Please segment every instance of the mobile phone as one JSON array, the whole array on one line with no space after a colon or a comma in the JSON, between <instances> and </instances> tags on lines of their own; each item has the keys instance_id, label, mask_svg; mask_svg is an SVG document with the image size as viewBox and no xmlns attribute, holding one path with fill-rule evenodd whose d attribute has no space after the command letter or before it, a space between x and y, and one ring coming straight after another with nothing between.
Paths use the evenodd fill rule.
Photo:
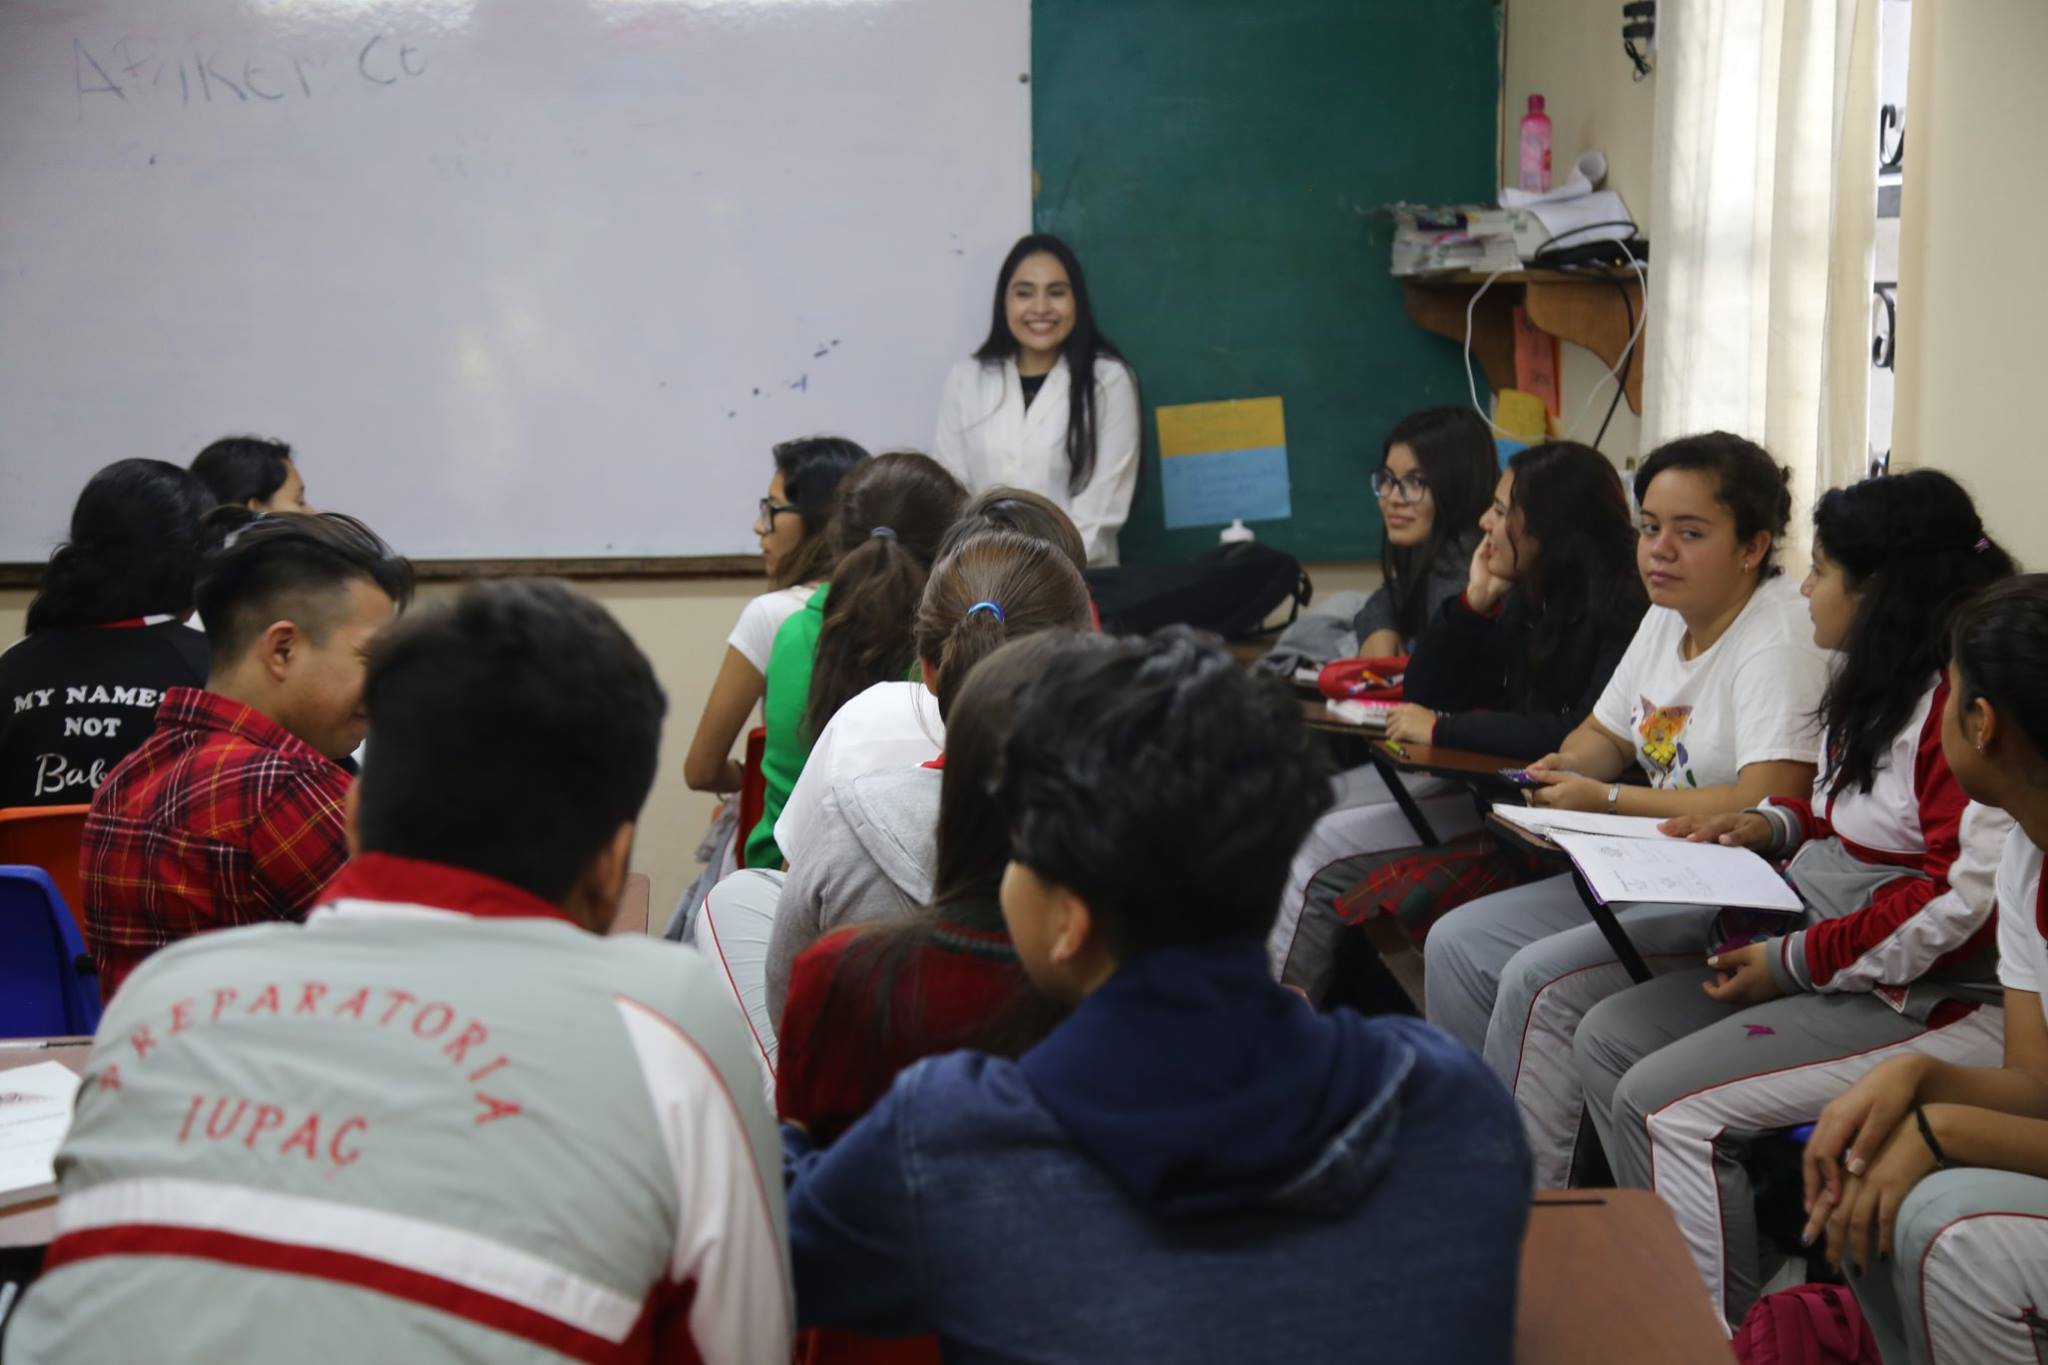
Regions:
<instances>
[{"instance_id":1,"label":"mobile phone","mask_svg":"<svg viewBox=\"0 0 2048 1365\"><path fill-rule=\"evenodd\" d=\"M1534 777L1524 768L1503 768L1498 770L1498 775L1509 784L1519 788L1531 788L1541 785L1540 781Z\"/></svg>"}]
</instances>

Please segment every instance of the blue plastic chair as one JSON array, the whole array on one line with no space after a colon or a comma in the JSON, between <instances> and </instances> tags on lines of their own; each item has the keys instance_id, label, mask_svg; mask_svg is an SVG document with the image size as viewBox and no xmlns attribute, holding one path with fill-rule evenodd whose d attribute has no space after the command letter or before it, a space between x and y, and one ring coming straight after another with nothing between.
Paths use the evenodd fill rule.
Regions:
<instances>
[{"instance_id":1,"label":"blue plastic chair","mask_svg":"<svg viewBox=\"0 0 2048 1365\"><path fill-rule=\"evenodd\" d=\"M97 977L72 914L48 873L37 866L0 865L0 1037L34 1037L93 1034L101 1015Z\"/></svg>"}]
</instances>

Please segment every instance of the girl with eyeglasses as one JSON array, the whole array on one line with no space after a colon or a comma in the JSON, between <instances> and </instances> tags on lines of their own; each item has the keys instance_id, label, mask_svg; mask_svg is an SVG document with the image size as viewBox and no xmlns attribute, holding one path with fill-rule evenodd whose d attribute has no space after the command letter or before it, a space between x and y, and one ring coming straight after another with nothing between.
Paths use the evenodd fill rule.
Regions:
<instances>
[{"instance_id":1,"label":"girl with eyeglasses","mask_svg":"<svg viewBox=\"0 0 2048 1365\"><path fill-rule=\"evenodd\" d=\"M1481 537L1479 523L1488 508L1498 472L1496 448L1488 422L1468 407L1448 406L1420 410L1402 419L1385 437L1380 467L1370 477L1383 525L1381 557L1383 581L1354 620L1361 658L1405 655L1443 601L1453 597L1466 585L1471 557Z\"/></svg>"},{"instance_id":2,"label":"girl with eyeglasses","mask_svg":"<svg viewBox=\"0 0 2048 1365\"><path fill-rule=\"evenodd\" d=\"M1383 581L1354 618L1360 658L1407 655L1444 602L1455 600L1468 581L1472 560L1483 538L1480 522L1490 507L1499 467L1490 423L1469 408L1445 406L1420 410L1402 418L1385 437L1380 466L1369 476L1384 526L1381 553ZM1414 835L1377 770L1365 765L1337 775L1333 807L1319 819L1294 860L1269 945L1276 974L1283 970L1312 891L1331 869L1354 858L1412 843ZM1471 802L1456 785L1425 779L1409 783L1409 791L1422 801L1434 828L1448 837L1465 832L1476 820ZM1351 883L1347 880L1327 892L1332 897Z\"/></svg>"},{"instance_id":3,"label":"girl with eyeglasses","mask_svg":"<svg viewBox=\"0 0 2048 1365\"><path fill-rule=\"evenodd\" d=\"M803 607L831 567L832 552L826 532L840 480L869 454L851 439L817 435L784 442L773 447L774 470L766 496L759 501L754 528L772 589L747 602L728 640L728 648L685 758L684 777L690 789L725 794L740 790L742 765L730 755L737 738L765 692L765 675L772 642L782 623Z\"/></svg>"}]
</instances>

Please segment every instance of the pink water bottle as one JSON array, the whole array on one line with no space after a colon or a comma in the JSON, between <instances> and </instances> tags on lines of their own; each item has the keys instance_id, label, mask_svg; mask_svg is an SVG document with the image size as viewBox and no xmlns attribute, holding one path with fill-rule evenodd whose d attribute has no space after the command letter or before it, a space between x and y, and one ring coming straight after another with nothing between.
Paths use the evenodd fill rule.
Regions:
<instances>
[{"instance_id":1,"label":"pink water bottle","mask_svg":"<svg viewBox=\"0 0 2048 1365\"><path fill-rule=\"evenodd\" d=\"M1520 122L1519 136L1520 156L1519 188L1525 192L1544 193L1551 189L1552 124L1545 111L1545 97L1539 94L1528 96L1527 112Z\"/></svg>"}]
</instances>

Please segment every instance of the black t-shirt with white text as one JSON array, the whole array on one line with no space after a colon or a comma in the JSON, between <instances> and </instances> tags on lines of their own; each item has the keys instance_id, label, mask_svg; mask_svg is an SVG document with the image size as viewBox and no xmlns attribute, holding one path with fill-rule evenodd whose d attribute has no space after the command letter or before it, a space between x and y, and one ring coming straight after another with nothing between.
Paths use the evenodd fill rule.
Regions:
<instances>
[{"instance_id":1,"label":"black t-shirt with white text","mask_svg":"<svg viewBox=\"0 0 2048 1365\"><path fill-rule=\"evenodd\" d=\"M153 733L157 706L165 692L174 687L204 687L208 670L206 638L178 621L152 617L151 622L38 631L0 653L0 807L87 804L108 772Z\"/></svg>"}]
</instances>

